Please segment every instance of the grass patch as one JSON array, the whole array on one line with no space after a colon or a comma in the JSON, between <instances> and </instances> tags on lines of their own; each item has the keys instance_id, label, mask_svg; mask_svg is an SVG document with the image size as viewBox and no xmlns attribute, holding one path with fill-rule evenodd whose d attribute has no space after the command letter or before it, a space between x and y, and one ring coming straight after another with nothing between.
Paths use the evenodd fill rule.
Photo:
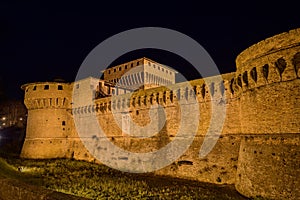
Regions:
<instances>
[{"instance_id":1,"label":"grass patch","mask_svg":"<svg viewBox=\"0 0 300 200\"><path fill-rule=\"evenodd\" d=\"M33 171L31 173L26 172L26 169L23 173L19 171L18 166L16 165L9 164L6 159L0 157L0 178L7 178L16 179L30 184L37 185L43 185L43 182L42 184L43 179L41 179L39 175L35 175L37 174Z\"/></svg>"},{"instance_id":2,"label":"grass patch","mask_svg":"<svg viewBox=\"0 0 300 200\"><path fill-rule=\"evenodd\" d=\"M155 176L152 174L136 174L121 172L102 165L80 161L64 159L42 160L34 160L11 158L9 159L1 159L0 162L1 175L6 175L6 177L14 178L53 190L66 193L93 199L222 199L240 199L242 200L247 199L239 194L232 185L217 185L167 177ZM21 172L17 171L20 167Z\"/></svg>"}]
</instances>

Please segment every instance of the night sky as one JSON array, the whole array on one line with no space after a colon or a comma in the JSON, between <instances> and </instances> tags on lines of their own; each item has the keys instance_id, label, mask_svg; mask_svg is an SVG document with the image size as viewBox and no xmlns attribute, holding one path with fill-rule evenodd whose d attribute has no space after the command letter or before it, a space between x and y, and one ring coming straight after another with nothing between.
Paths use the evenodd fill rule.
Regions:
<instances>
[{"instance_id":1,"label":"night sky","mask_svg":"<svg viewBox=\"0 0 300 200\"><path fill-rule=\"evenodd\" d=\"M282 17L260 16L243 17L239 16L159 16L154 13L142 13L130 16L123 13L108 15L101 14L98 9L91 6L84 10L80 5L64 5L56 6L28 3L19 4L7 3L0 3L0 79L8 97L22 99L23 93L19 87L25 83L39 81L51 81L55 78L62 78L68 82L74 81L80 65L91 50L104 40L118 33L129 29L148 26L169 28L188 35L204 47L216 64L221 73L225 73L235 71L235 58L241 51L265 38L296 28L300 28L300 18L295 16ZM145 49L128 53L117 59L112 65L128 61L145 56L156 61L173 67L189 79L194 79L199 77L191 65L181 57L165 51L152 49Z\"/></svg>"}]
</instances>

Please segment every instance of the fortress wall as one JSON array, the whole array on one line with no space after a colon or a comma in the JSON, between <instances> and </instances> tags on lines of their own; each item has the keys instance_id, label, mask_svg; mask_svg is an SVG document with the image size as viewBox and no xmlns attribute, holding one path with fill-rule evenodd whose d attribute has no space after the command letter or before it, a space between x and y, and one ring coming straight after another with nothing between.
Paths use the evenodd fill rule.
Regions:
<instances>
[{"instance_id":1,"label":"fortress wall","mask_svg":"<svg viewBox=\"0 0 300 200\"><path fill-rule=\"evenodd\" d=\"M67 139L74 128L72 115L69 109L71 105L71 88L70 84L62 83L44 82L46 83L33 83L22 86L25 91L25 104L28 109L27 125L26 129L26 138L22 148L21 157L34 158L42 158L65 157L68 143Z\"/></svg>"},{"instance_id":2,"label":"fortress wall","mask_svg":"<svg viewBox=\"0 0 300 200\"><path fill-rule=\"evenodd\" d=\"M168 175L181 178L185 178L189 179L194 180L219 184L234 184L237 167L238 154L239 150L240 142L240 136L231 136L227 135L225 136L221 136L212 150L207 156L200 158L199 153L200 149L203 143L204 137L202 136L196 136L192 144L184 154L180 158L170 165L156 172L156 174L164 175Z\"/></svg>"},{"instance_id":3,"label":"fortress wall","mask_svg":"<svg viewBox=\"0 0 300 200\"><path fill-rule=\"evenodd\" d=\"M21 157L26 158L40 159L49 158L63 158L67 157L66 153L67 151L67 147L69 142L68 139L58 138L52 137L54 138L38 138L34 139L26 138L22 148Z\"/></svg>"},{"instance_id":4,"label":"fortress wall","mask_svg":"<svg viewBox=\"0 0 300 200\"><path fill-rule=\"evenodd\" d=\"M237 73L233 84L236 94L240 100L240 117L242 138L239 156L237 173L235 186L239 192L248 196L262 196L267 198L296 199L300 196L300 191L294 188L300 184L297 177L299 173L299 162L296 158L299 153L300 113L300 93L299 68L300 62L299 58L300 46L299 29L278 35L263 41L247 49L237 57Z\"/></svg>"},{"instance_id":5,"label":"fortress wall","mask_svg":"<svg viewBox=\"0 0 300 200\"><path fill-rule=\"evenodd\" d=\"M128 112L133 121L141 126L145 126L150 122L149 111L154 106L159 105L163 107L167 116L166 130L169 135L176 135L176 131L180 123L180 104L183 105L189 103L189 99L196 99L198 103L200 114L199 127L198 134L205 135L211 122L212 104L212 92L213 94L213 101L226 107L226 113L224 127L222 131L223 134L240 134L239 115L239 99L234 96L230 88L230 78L234 78L234 73L223 75L223 82L221 83L202 79L191 81L189 87L186 86L186 83L178 84L167 87L162 87L139 91L131 95L127 94L111 97L113 98L103 98L95 101L95 105L83 106L79 108L75 108L74 112L79 114L91 112L96 112L97 116L101 118L100 122L108 134L118 136L122 135L115 125L113 116L109 117L112 113L117 116L124 112ZM191 110L191 117L193 117L194 112Z\"/></svg>"},{"instance_id":6,"label":"fortress wall","mask_svg":"<svg viewBox=\"0 0 300 200\"><path fill-rule=\"evenodd\" d=\"M186 100L190 98L197 98L200 111L200 116L198 130L196 130L196 137L187 152L171 165L155 173L216 183L234 183L237 166L237 160L239 148L240 138L237 134L240 134L239 113L239 99L235 98L230 88L230 78L234 77L234 73L224 75L222 83L202 79L191 81L191 86L188 91L185 84L177 84L169 89L163 87L146 90L135 93L130 97L128 94L120 95L113 98L103 98L95 101L95 105L83 106L74 110L74 114L82 118L87 117L89 113L93 113L97 116L99 124L111 142L124 149L133 152L147 152L159 150L173 140L177 134L182 120L187 124L191 123L192 119L195 114L193 109L187 112L189 116L182 118L180 117L181 109L187 109L190 107L185 105ZM166 117L166 122L161 130L149 138L143 139L129 136L122 131L122 116L127 108L126 116L132 118L133 122L141 126L147 126L150 122L149 109L156 109L150 106L161 105L164 109ZM222 135L213 149L206 157L200 159L199 153L204 137L207 133L208 128L211 124L218 123L218 118L211 122L211 98L213 94L216 98L213 100L226 106L226 114L224 128L220 130ZM92 156L87 152L82 150L83 145L77 142L70 148L74 150L74 158L78 159L91 160ZM156 110L154 118L160 121L160 114ZM145 130L146 132L153 133L153 128L152 126ZM136 133L138 131L129 126L130 133ZM221 99L226 95L226 101L222 102ZM87 129L91 130L91 125L87 125ZM192 125L187 127L186 131L188 131ZM178 105L181 99L182 105Z\"/></svg>"},{"instance_id":7,"label":"fortress wall","mask_svg":"<svg viewBox=\"0 0 300 200\"><path fill-rule=\"evenodd\" d=\"M240 98L241 104L241 128L243 134L272 134L299 133L300 121L300 106L299 108L300 100L298 97L300 96L300 79L297 79L293 81L281 82L276 84L269 84L262 88L256 88L252 90L247 91L242 94Z\"/></svg>"},{"instance_id":8,"label":"fortress wall","mask_svg":"<svg viewBox=\"0 0 300 200\"><path fill-rule=\"evenodd\" d=\"M297 199L300 195L295 186L299 185L298 177L300 164L297 158L299 154L300 111L299 102L300 47L299 28L267 39L243 51L236 59L237 72L222 75L223 80L212 77L190 81L190 87L183 83L134 92L131 96L124 94L115 97L96 99L93 104L87 104L85 97L92 94L81 94L98 83L96 79L82 80L86 85L81 86L73 93L79 97L78 105L74 105L72 112L70 111L72 84L69 85L70 89L67 93L45 91L40 94L33 90L34 83L25 86L25 103L29 110L27 135L22 153L23 157L42 158L53 158L62 156L96 162L92 155L101 149L111 152L102 145L102 138L97 138L97 131L92 118L82 128L88 133L92 133L91 137L79 139L72 117L83 120L93 114L95 120L99 122L107 137L116 145L126 150L134 152L147 152L157 150L174 140L183 122L187 124L183 130L187 134L196 129L193 121L195 114L193 104L200 109L200 116L195 138L192 144L184 154L172 164L154 173L217 183L234 183L238 191L247 196L262 196L268 198ZM210 126L221 124L221 115L211 120L213 113L212 104L217 107L226 106L226 115L220 137L211 152L203 158L199 158L199 151ZM157 125L144 128L145 133L155 133L151 138L138 138L127 135L125 130L135 134L140 133L139 129L131 125L126 119L131 118L137 125L146 126L151 122L149 113L150 109ZM47 138L51 132L44 131L57 126L57 131L53 137L58 139L61 135L63 139L52 143L47 139L40 140L38 132L42 132ZM57 118L67 117L66 123L71 128L65 133L57 124ZM81 139L93 144L98 140L100 145L89 152L84 146ZM162 117L161 112L165 113L166 122L160 131L154 131L161 125ZM216 138L220 132L214 128L210 137ZM46 125L44 116L51 115L51 123ZM64 143L63 137L68 137L65 146L59 146ZM46 83L42 83L37 86L44 89ZM116 163L125 158L115 158ZM179 117L184 111L188 111L186 115ZM32 124L39 120L39 124ZM158 109L157 105L164 109ZM63 102L54 104L52 102ZM113 113L118 117L114 118Z\"/></svg>"},{"instance_id":9,"label":"fortress wall","mask_svg":"<svg viewBox=\"0 0 300 200\"><path fill-rule=\"evenodd\" d=\"M261 196L270 199L299 199L300 195L299 185L300 185L299 177L300 171L300 163L299 159L300 151L299 147L300 143L300 139L299 134L282 134L276 135L244 136L241 142L239 158L238 163L238 167L235 186L238 191L248 197Z\"/></svg>"},{"instance_id":10,"label":"fortress wall","mask_svg":"<svg viewBox=\"0 0 300 200\"><path fill-rule=\"evenodd\" d=\"M299 184L297 177L299 173L299 159L295 159L300 154L299 149L300 125L299 121L300 115L299 98L299 79L296 80L271 84L261 88L257 88L251 91L244 92L241 96L241 122L242 134L247 136L242 140L238 163L238 170L236 182L236 187L239 192L248 196L262 196L268 198L297 199L300 195L300 191L294 188Z\"/></svg>"},{"instance_id":11,"label":"fortress wall","mask_svg":"<svg viewBox=\"0 0 300 200\"><path fill-rule=\"evenodd\" d=\"M36 109L34 110L29 110L28 113L28 118L27 133L26 138L52 138L54 135L57 139L57 137L65 138L70 135L69 134L69 130L74 128L68 124L70 123L68 123L72 118L66 114L66 110L64 109Z\"/></svg>"},{"instance_id":12,"label":"fortress wall","mask_svg":"<svg viewBox=\"0 0 300 200\"><path fill-rule=\"evenodd\" d=\"M221 136L213 150L204 158L200 158L199 155L200 148L203 142L204 137L201 135L197 135L189 148L179 159L169 166L155 172L156 174L167 175L195 180L224 184L224 183L233 184L235 180L235 176L237 168L237 164L240 141L240 136L228 135ZM116 128L116 124L112 123L114 120L110 112L99 116L99 121L104 123L102 126L106 132L111 141L116 145L131 152L147 152L159 150L170 142L174 140L174 136L176 136L176 131L174 135L170 134L176 129L167 126L170 129L166 130L166 126L159 132L152 137L144 139L132 137L122 133L121 129ZM87 154L83 156L84 152L80 146L80 143L79 146L75 146L75 158L78 159L88 160L92 157ZM115 160L124 159L116 157ZM174 106L170 109L176 110ZM106 152L111 152L108 148ZM140 109L139 116L142 113ZM115 157L115 154L110 156ZM78 149L78 155L76 152ZM109 132L109 130L113 131ZM112 133L116 134L112 135Z\"/></svg>"}]
</instances>

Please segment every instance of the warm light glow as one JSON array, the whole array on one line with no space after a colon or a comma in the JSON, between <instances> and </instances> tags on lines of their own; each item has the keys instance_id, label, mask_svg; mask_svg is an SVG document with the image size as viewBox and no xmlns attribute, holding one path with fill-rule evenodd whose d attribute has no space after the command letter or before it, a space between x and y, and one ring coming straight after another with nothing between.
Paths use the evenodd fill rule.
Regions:
<instances>
[{"instance_id":1,"label":"warm light glow","mask_svg":"<svg viewBox=\"0 0 300 200\"><path fill-rule=\"evenodd\" d=\"M6 117L2 117L2 121L6 120Z\"/></svg>"},{"instance_id":2,"label":"warm light glow","mask_svg":"<svg viewBox=\"0 0 300 200\"><path fill-rule=\"evenodd\" d=\"M18 119L21 121L24 119L21 117Z\"/></svg>"}]
</instances>

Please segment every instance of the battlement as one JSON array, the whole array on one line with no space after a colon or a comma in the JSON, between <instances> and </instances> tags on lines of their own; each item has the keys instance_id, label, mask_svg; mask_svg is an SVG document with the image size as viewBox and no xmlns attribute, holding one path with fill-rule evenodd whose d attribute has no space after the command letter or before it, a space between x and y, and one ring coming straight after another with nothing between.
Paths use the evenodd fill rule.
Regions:
<instances>
[{"instance_id":1,"label":"battlement","mask_svg":"<svg viewBox=\"0 0 300 200\"><path fill-rule=\"evenodd\" d=\"M236 59L237 70L235 78L231 80L231 86L236 94L251 89L256 88L261 86L283 81L288 81L293 80L299 78L300 72L299 73L300 63L300 29L296 29L288 32L282 33L262 41L248 48L238 55Z\"/></svg>"},{"instance_id":2,"label":"battlement","mask_svg":"<svg viewBox=\"0 0 300 200\"><path fill-rule=\"evenodd\" d=\"M105 98L96 99L94 105L83 105L80 107L73 108L73 114L81 114L93 112L102 112L100 113L115 111L121 111L124 109L142 109L149 108L153 105L157 104L161 105L165 107L170 106L177 106L179 101L188 103L190 98L197 98L197 102L202 103L207 103L213 100L218 101L222 99L227 100L234 98L233 91L230 87L230 80L234 77L235 73L230 73L226 74L223 74L221 79L217 77L211 77L204 79L199 79L188 82L179 83L165 87L164 86L155 88L151 88L146 90L139 90L133 93L123 94Z\"/></svg>"},{"instance_id":3,"label":"battlement","mask_svg":"<svg viewBox=\"0 0 300 200\"><path fill-rule=\"evenodd\" d=\"M31 83L22 85L21 87L25 92L24 102L27 108L30 109L56 108L71 108L71 100L72 84L68 83L48 82L39 82L35 83Z\"/></svg>"},{"instance_id":4,"label":"battlement","mask_svg":"<svg viewBox=\"0 0 300 200\"><path fill-rule=\"evenodd\" d=\"M294 29L287 32L281 33L261 41L249 47L243 51L237 56L236 60L236 64L237 70L241 69L247 67L251 61L258 59L267 55L273 54L278 52L279 51L290 49L297 47L300 45L300 28L296 29Z\"/></svg>"}]
</instances>

